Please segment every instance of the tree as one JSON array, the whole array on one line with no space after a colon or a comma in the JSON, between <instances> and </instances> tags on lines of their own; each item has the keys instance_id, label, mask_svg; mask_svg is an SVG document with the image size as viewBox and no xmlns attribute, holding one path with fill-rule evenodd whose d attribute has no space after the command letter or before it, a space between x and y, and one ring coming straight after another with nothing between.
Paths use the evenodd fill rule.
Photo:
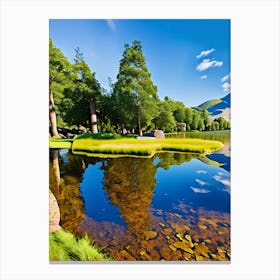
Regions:
<instances>
[{"instance_id":1,"label":"tree","mask_svg":"<svg viewBox=\"0 0 280 280\"><path fill-rule=\"evenodd\" d=\"M175 104L175 109L173 113L174 116L177 122L184 122L185 118L185 107L183 103L183 102L176 101L174 102Z\"/></svg>"},{"instance_id":2,"label":"tree","mask_svg":"<svg viewBox=\"0 0 280 280\"><path fill-rule=\"evenodd\" d=\"M198 123L198 129L199 131L203 131L205 128L205 127L203 119L200 119Z\"/></svg>"},{"instance_id":3,"label":"tree","mask_svg":"<svg viewBox=\"0 0 280 280\"><path fill-rule=\"evenodd\" d=\"M193 111L193 117L191 125L191 127L193 130L197 130L198 128L199 122L201 118L200 115L200 113L196 111Z\"/></svg>"},{"instance_id":4,"label":"tree","mask_svg":"<svg viewBox=\"0 0 280 280\"><path fill-rule=\"evenodd\" d=\"M169 102L163 101L161 102L160 102L158 107L159 109L159 115L154 119L155 127L159 129L161 129L167 132L173 131L173 130L176 126L176 121L171 110Z\"/></svg>"},{"instance_id":5,"label":"tree","mask_svg":"<svg viewBox=\"0 0 280 280\"><path fill-rule=\"evenodd\" d=\"M157 87L152 83L151 76L146 65L145 58L142 52L142 47L140 41L133 41L132 45L125 44L125 49L123 53L123 56L120 62L119 72L117 76L117 81L114 86L114 97L115 101L118 106L118 112L117 114L123 125L128 125L133 126L137 124L139 135L142 135L142 128L151 124L151 120L157 115L157 101L158 103Z\"/></svg>"},{"instance_id":6,"label":"tree","mask_svg":"<svg viewBox=\"0 0 280 280\"><path fill-rule=\"evenodd\" d=\"M185 122L187 125L187 130L189 130L191 129L191 125L193 118L193 114L194 114L192 109L187 107L185 109ZM189 126L189 129L188 128Z\"/></svg>"},{"instance_id":7,"label":"tree","mask_svg":"<svg viewBox=\"0 0 280 280\"><path fill-rule=\"evenodd\" d=\"M89 120L90 126L92 133L98 133L97 122L96 103L98 99L101 95L101 88L99 83L95 77L95 73L91 71L91 70L85 61L83 55L77 47L76 54L74 60L75 61L74 65L77 75L75 92L76 98L75 106L72 110L70 115L78 117L79 122L86 121L79 119L79 116L87 119L88 114L90 116ZM75 114L75 111L81 113L79 114Z\"/></svg>"},{"instance_id":8,"label":"tree","mask_svg":"<svg viewBox=\"0 0 280 280\"><path fill-rule=\"evenodd\" d=\"M209 114L207 110L205 109L204 109L201 114L204 124L205 129L208 130L209 130L211 121L210 120L208 116L209 116Z\"/></svg>"},{"instance_id":9,"label":"tree","mask_svg":"<svg viewBox=\"0 0 280 280\"><path fill-rule=\"evenodd\" d=\"M56 48L50 37L49 42L49 115L51 130L51 135L54 137L60 137L57 130L57 117L56 110L58 113L58 117L61 117L59 108L56 107L54 103L59 104L64 97L64 91L66 88L70 88L74 85L71 82L71 77L73 68L71 64L64 55L60 49Z\"/></svg>"}]
</instances>

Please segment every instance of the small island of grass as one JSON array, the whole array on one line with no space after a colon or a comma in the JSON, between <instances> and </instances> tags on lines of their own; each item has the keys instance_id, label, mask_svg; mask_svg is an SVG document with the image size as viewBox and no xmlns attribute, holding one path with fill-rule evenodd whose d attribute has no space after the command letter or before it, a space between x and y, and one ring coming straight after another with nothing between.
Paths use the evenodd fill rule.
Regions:
<instances>
[{"instance_id":1,"label":"small island of grass","mask_svg":"<svg viewBox=\"0 0 280 280\"><path fill-rule=\"evenodd\" d=\"M108 139L96 139L90 134L75 137L72 146L72 152L75 154L81 154L99 156L105 155L110 156L139 156L152 157L157 152L165 151L182 152L205 154L210 153L223 147L222 143L218 141L214 141L198 139L192 139L188 138L184 139L141 139L141 140L132 138Z\"/></svg>"}]
</instances>

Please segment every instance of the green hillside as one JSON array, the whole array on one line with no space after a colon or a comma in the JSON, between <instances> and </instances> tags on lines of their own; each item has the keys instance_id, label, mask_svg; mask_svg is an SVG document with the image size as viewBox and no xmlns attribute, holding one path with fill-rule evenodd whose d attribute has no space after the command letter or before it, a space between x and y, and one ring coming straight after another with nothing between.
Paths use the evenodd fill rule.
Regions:
<instances>
[{"instance_id":1,"label":"green hillside","mask_svg":"<svg viewBox=\"0 0 280 280\"><path fill-rule=\"evenodd\" d=\"M220 99L212 99L214 100L210 100L205 102L198 106L199 109L200 107L200 110L205 110L205 109L207 110L213 106L218 104L222 102L222 100Z\"/></svg>"}]
</instances>

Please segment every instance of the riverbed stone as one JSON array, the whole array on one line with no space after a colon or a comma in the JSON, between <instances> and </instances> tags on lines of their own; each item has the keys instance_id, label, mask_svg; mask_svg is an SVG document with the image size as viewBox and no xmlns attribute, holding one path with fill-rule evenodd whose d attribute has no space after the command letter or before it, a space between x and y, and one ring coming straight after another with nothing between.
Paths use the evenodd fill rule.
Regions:
<instances>
[{"instance_id":1,"label":"riverbed stone","mask_svg":"<svg viewBox=\"0 0 280 280\"><path fill-rule=\"evenodd\" d=\"M137 259L135 258L125 250L123 250L117 255L117 259L119 260L123 260L134 261Z\"/></svg>"},{"instance_id":2,"label":"riverbed stone","mask_svg":"<svg viewBox=\"0 0 280 280\"><path fill-rule=\"evenodd\" d=\"M200 224L199 223L198 227L203 230L204 230L208 227L206 225Z\"/></svg>"},{"instance_id":3,"label":"riverbed stone","mask_svg":"<svg viewBox=\"0 0 280 280\"><path fill-rule=\"evenodd\" d=\"M169 245L169 247L172 251L176 251L177 248L175 246L171 245Z\"/></svg>"},{"instance_id":4,"label":"riverbed stone","mask_svg":"<svg viewBox=\"0 0 280 280\"><path fill-rule=\"evenodd\" d=\"M196 244L194 251L196 255L201 255L207 257L209 257L208 252L209 254L209 248L204 244L198 244L197 246Z\"/></svg>"},{"instance_id":5,"label":"riverbed stone","mask_svg":"<svg viewBox=\"0 0 280 280\"><path fill-rule=\"evenodd\" d=\"M176 237L181 241L183 241L183 239L181 235L180 234L176 234Z\"/></svg>"},{"instance_id":6,"label":"riverbed stone","mask_svg":"<svg viewBox=\"0 0 280 280\"><path fill-rule=\"evenodd\" d=\"M184 250L184 251L189 253L192 254L193 252L193 250L187 246L187 244L183 242L176 242L172 245L174 245L174 247Z\"/></svg>"},{"instance_id":7,"label":"riverbed stone","mask_svg":"<svg viewBox=\"0 0 280 280\"><path fill-rule=\"evenodd\" d=\"M184 238L190 242L192 242L192 239L190 235L187 234L183 237L186 237Z\"/></svg>"},{"instance_id":8,"label":"riverbed stone","mask_svg":"<svg viewBox=\"0 0 280 280\"><path fill-rule=\"evenodd\" d=\"M156 233L158 232L152 231L145 231L144 234L144 236L146 240L150 240L156 238L158 234Z\"/></svg>"}]
</instances>

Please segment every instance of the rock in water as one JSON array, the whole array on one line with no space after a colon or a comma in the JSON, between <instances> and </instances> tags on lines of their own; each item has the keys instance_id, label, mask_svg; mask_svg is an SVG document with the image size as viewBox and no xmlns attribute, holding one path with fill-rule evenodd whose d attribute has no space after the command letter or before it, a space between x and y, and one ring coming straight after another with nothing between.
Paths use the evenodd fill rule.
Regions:
<instances>
[{"instance_id":1,"label":"rock in water","mask_svg":"<svg viewBox=\"0 0 280 280\"><path fill-rule=\"evenodd\" d=\"M197 244L199 245L196 245L194 250L196 255L201 255L207 257L209 257L208 252L209 254L209 249L206 245L202 244Z\"/></svg>"},{"instance_id":2,"label":"rock in water","mask_svg":"<svg viewBox=\"0 0 280 280\"><path fill-rule=\"evenodd\" d=\"M153 239L157 237L157 232L153 231L145 231L144 234L145 239L148 240Z\"/></svg>"},{"instance_id":3,"label":"rock in water","mask_svg":"<svg viewBox=\"0 0 280 280\"><path fill-rule=\"evenodd\" d=\"M184 251L189 253L192 254L193 254L193 250L187 246L187 244L183 242L176 242L172 245L174 245L174 247L184 250Z\"/></svg>"}]
</instances>

